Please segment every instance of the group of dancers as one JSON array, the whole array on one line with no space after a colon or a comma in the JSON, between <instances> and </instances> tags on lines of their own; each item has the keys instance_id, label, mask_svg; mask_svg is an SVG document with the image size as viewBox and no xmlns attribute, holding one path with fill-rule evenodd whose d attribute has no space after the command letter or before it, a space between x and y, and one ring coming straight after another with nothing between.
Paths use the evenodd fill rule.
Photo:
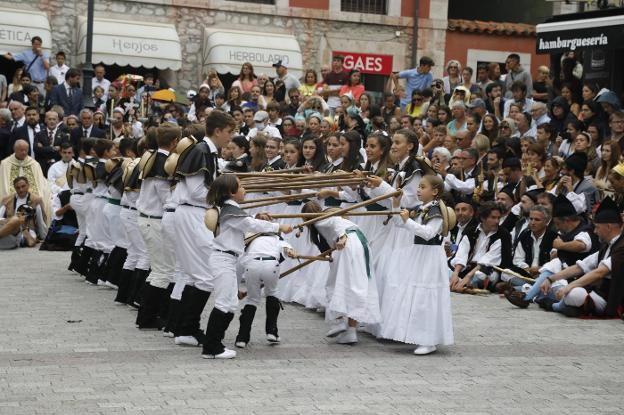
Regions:
<instances>
[{"instance_id":1,"label":"group of dancers","mask_svg":"<svg viewBox=\"0 0 624 415\"><path fill-rule=\"evenodd\" d=\"M139 329L156 329L182 346L202 346L202 358L227 359L237 356L222 340L238 309L240 315L235 347L244 349L250 342L252 324L263 295L266 299L266 341L279 344L278 319L283 302L296 302L323 313L328 324L327 335L340 344L356 345L359 332L415 345L415 355L434 353L438 346L453 344L448 264L443 241L453 223L453 213L441 200L445 185L426 159L418 156L419 140L412 130L400 130L391 137L379 132L370 134L364 147L359 135L346 132L329 136L324 144L316 137L283 140L261 135L251 139L250 147L265 151L267 162L253 173L248 173L249 156L235 153L241 137L232 137L236 121L227 113L212 110L203 126L192 125L184 130L166 123L152 129L136 146L116 146L108 139L83 139L78 160L71 163L67 175L72 194L70 204L76 212L80 230L68 268L85 276L87 282L117 287L116 302L138 308L136 324ZM200 325L202 313L211 294L215 300L204 331ZM232 160L225 163L221 156L228 151ZM390 154L397 163L389 166Z\"/></svg>"}]
</instances>

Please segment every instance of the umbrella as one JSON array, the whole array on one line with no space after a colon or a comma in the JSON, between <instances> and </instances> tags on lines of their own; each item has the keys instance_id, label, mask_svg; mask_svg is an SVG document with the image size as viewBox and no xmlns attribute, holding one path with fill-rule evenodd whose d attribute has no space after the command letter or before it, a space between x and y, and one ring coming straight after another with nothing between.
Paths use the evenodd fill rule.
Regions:
<instances>
[{"instance_id":1,"label":"umbrella","mask_svg":"<svg viewBox=\"0 0 624 415\"><path fill-rule=\"evenodd\" d=\"M154 100L165 102L176 102L176 93L173 91L168 89L164 89L162 90L156 91L151 94L151 99Z\"/></svg>"}]
</instances>

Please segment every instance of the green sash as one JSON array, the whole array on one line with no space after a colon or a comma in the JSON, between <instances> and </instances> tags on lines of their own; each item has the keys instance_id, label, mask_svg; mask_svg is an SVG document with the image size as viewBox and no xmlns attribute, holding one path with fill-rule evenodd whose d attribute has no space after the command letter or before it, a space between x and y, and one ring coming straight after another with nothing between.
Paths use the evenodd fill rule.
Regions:
<instances>
[{"instance_id":1,"label":"green sash","mask_svg":"<svg viewBox=\"0 0 624 415\"><path fill-rule=\"evenodd\" d=\"M368 242L365 236L359 228L350 228L346 230L347 234L351 233L355 233L360 241L363 247L365 256L367 275L368 279L372 278L371 277L370 270L370 255L369 251Z\"/></svg>"}]
</instances>

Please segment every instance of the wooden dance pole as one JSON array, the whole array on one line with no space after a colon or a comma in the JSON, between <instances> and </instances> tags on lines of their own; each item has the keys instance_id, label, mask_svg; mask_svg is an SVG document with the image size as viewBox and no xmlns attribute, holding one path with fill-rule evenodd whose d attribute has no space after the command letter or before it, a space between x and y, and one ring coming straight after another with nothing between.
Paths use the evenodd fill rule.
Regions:
<instances>
[{"instance_id":1,"label":"wooden dance pole","mask_svg":"<svg viewBox=\"0 0 624 415\"><path fill-rule=\"evenodd\" d=\"M341 216L350 211L356 209L370 205L382 200L393 197L399 194L401 194L402 190L396 190L396 191L370 199L366 201L360 202L346 208L340 209L336 211L326 213L323 215L306 221L300 224L294 226L300 229L300 231L304 227L315 223L322 220L335 216Z\"/></svg>"},{"instance_id":2,"label":"wooden dance pole","mask_svg":"<svg viewBox=\"0 0 624 415\"><path fill-rule=\"evenodd\" d=\"M530 283L534 283L535 279L527 277L524 276L514 271L508 269L504 269L493 265L493 269L500 272L504 272L517 278L521 279Z\"/></svg>"}]
</instances>

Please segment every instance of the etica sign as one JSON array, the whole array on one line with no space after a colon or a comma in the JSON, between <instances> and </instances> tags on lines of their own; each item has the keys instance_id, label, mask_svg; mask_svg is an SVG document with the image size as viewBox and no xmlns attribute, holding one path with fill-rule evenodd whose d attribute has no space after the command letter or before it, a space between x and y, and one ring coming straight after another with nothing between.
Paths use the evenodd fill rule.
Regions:
<instances>
[{"instance_id":1,"label":"etica sign","mask_svg":"<svg viewBox=\"0 0 624 415\"><path fill-rule=\"evenodd\" d=\"M393 56L391 55L367 54L350 52L334 51L332 56L341 55L344 57L344 61L343 65L345 69L350 70L356 69L363 73L367 74L388 75L392 73Z\"/></svg>"}]
</instances>

